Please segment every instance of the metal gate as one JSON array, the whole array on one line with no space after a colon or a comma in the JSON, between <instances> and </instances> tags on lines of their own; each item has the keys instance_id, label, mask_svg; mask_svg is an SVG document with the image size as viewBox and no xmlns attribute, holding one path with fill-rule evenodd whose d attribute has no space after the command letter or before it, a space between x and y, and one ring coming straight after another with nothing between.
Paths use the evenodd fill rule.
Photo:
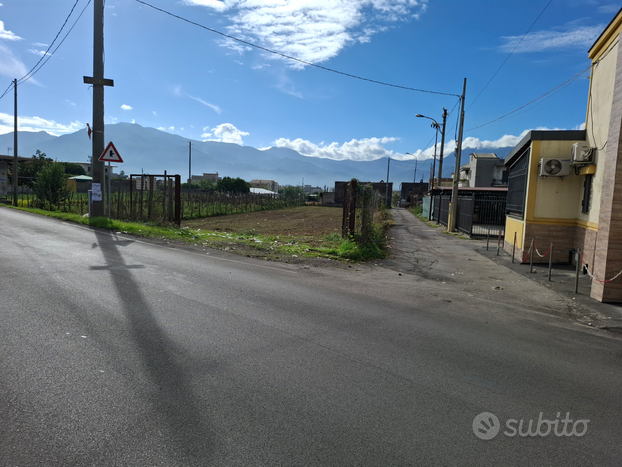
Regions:
<instances>
[{"instance_id":1,"label":"metal gate","mask_svg":"<svg viewBox=\"0 0 622 467\"><path fill-rule=\"evenodd\" d=\"M505 222L506 194L483 195L475 193L471 195L458 197L456 228L460 231L470 236L475 236L498 235L500 231L504 230ZM432 220L443 225L447 226L448 222L449 212L450 196L441 194L434 196L434 205L432 213Z\"/></svg>"}]
</instances>

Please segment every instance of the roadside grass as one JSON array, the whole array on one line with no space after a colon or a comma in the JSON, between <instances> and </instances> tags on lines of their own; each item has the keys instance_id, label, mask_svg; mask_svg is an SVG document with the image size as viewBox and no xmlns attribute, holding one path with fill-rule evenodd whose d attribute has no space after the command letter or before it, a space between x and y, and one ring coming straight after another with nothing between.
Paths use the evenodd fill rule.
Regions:
<instances>
[{"instance_id":1,"label":"roadside grass","mask_svg":"<svg viewBox=\"0 0 622 467\"><path fill-rule=\"evenodd\" d=\"M431 227L436 228L440 227L440 224L436 224L428 220L428 218L424 215L423 214L423 206L419 205L413 208L409 208L408 210L427 225Z\"/></svg>"},{"instance_id":2,"label":"roadside grass","mask_svg":"<svg viewBox=\"0 0 622 467\"><path fill-rule=\"evenodd\" d=\"M296 226L295 232L285 235L275 234L274 231L267 235L258 233L262 227L243 227L240 232L197 228L156 225L149 223L126 222L100 217L91 218L75 214L22 207L7 207L83 225L107 229L125 234L131 234L146 238L180 241L200 247L218 249L248 256L278 260L288 260L298 258L329 258L334 260L359 262L384 257L384 248L385 240L384 231L393 221L389 216L385 221L385 225L378 227L371 242L361 245L349 239L342 239L338 232L305 233L300 225ZM266 212L257 214L266 217ZM299 208L285 208L298 211ZM226 217L242 216L238 214ZM281 217L288 213L282 212ZM334 208L331 214L335 213Z\"/></svg>"}]
</instances>

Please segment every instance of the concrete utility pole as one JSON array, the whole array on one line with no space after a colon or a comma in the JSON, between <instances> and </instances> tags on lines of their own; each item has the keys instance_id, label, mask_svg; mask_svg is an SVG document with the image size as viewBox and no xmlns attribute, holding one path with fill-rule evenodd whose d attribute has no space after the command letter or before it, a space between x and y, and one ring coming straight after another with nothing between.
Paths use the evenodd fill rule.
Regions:
<instances>
[{"instance_id":1,"label":"concrete utility pole","mask_svg":"<svg viewBox=\"0 0 622 467\"><path fill-rule=\"evenodd\" d=\"M13 205L16 206L18 205L17 195L18 179L18 122L17 99L17 79L15 79L13 83L14 83L14 137L13 160Z\"/></svg>"},{"instance_id":2,"label":"concrete utility pole","mask_svg":"<svg viewBox=\"0 0 622 467\"><path fill-rule=\"evenodd\" d=\"M455 231L458 202L458 190L462 143L464 122L465 106L465 97L467 80L465 77L463 87L463 92L461 96L461 108L458 139L455 153L456 157L453 181L452 193L449 216L448 227L448 231L452 232Z\"/></svg>"},{"instance_id":3,"label":"concrete utility pole","mask_svg":"<svg viewBox=\"0 0 622 467\"><path fill-rule=\"evenodd\" d=\"M103 193L105 185L105 169L104 162L98 160L104 150L105 145L104 126L104 85L96 82L104 79L104 46L103 42L104 0L94 0L94 32L93 73L94 82L93 85L93 121L92 154L93 183L99 183L102 191L102 200L92 202L92 217L100 217L104 216L104 210Z\"/></svg>"},{"instance_id":4,"label":"concrete utility pole","mask_svg":"<svg viewBox=\"0 0 622 467\"><path fill-rule=\"evenodd\" d=\"M189 147L189 173L188 182L190 185L192 176L191 173L191 148L192 142L190 141L188 141Z\"/></svg>"},{"instance_id":5,"label":"concrete utility pole","mask_svg":"<svg viewBox=\"0 0 622 467\"><path fill-rule=\"evenodd\" d=\"M391 159L389 156L388 160L387 173L386 185L385 200L385 204L388 204L389 207L391 207L389 196L389 179L390 163Z\"/></svg>"},{"instance_id":6,"label":"concrete utility pole","mask_svg":"<svg viewBox=\"0 0 622 467\"><path fill-rule=\"evenodd\" d=\"M442 177L442 171L443 159L444 149L445 135L446 125L446 121L448 114L446 108L442 107L444 112L442 116L443 120L441 135L441 143L439 159L439 176L438 174L439 182L439 187L440 185L440 180Z\"/></svg>"}]
</instances>

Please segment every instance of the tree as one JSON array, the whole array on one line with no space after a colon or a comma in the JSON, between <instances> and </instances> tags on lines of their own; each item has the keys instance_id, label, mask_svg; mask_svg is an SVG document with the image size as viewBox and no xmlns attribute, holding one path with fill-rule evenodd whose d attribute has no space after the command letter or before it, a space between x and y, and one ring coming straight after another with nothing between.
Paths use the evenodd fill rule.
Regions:
<instances>
[{"instance_id":1,"label":"tree","mask_svg":"<svg viewBox=\"0 0 622 467\"><path fill-rule=\"evenodd\" d=\"M285 197L304 197L305 195L304 191L302 187L298 186L287 185L279 188L279 194L280 194Z\"/></svg>"},{"instance_id":2,"label":"tree","mask_svg":"<svg viewBox=\"0 0 622 467\"><path fill-rule=\"evenodd\" d=\"M66 174L73 176L84 175L86 175L84 168L80 165L76 163L62 162L59 163L63 165Z\"/></svg>"},{"instance_id":3,"label":"tree","mask_svg":"<svg viewBox=\"0 0 622 467\"><path fill-rule=\"evenodd\" d=\"M47 164L39 171L36 182L34 185L34 190L37 197L44 207L47 202L51 211L53 205L58 204L69 195L70 191L67 185L68 176L65 172L63 164L56 162L52 162Z\"/></svg>"},{"instance_id":4,"label":"tree","mask_svg":"<svg viewBox=\"0 0 622 467\"><path fill-rule=\"evenodd\" d=\"M250 192L250 184L239 177L235 179L229 177L225 177L217 182L216 187L216 191L227 192L242 193L246 193Z\"/></svg>"},{"instance_id":5,"label":"tree","mask_svg":"<svg viewBox=\"0 0 622 467\"><path fill-rule=\"evenodd\" d=\"M28 161L19 163L18 168L18 185L33 188L37 179L39 172L47 165L53 162L53 159L47 157L45 153L43 153L39 150L36 150L36 154ZM12 183L12 169L9 178L10 183Z\"/></svg>"}]
</instances>

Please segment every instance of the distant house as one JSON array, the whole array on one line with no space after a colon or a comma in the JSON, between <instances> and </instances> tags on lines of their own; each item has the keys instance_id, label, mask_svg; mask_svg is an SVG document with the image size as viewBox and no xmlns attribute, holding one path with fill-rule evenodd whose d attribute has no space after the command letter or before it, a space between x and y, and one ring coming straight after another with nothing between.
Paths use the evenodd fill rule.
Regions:
<instances>
[{"instance_id":1,"label":"distant house","mask_svg":"<svg viewBox=\"0 0 622 467\"><path fill-rule=\"evenodd\" d=\"M402 182L401 185L401 197L400 199L408 201L406 202L411 202L411 197L414 196L420 201L423 195L429 190L429 184L426 182L419 182L415 183L411 182Z\"/></svg>"},{"instance_id":2,"label":"distant house","mask_svg":"<svg viewBox=\"0 0 622 467\"><path fill-rule=\"evenodd\" d=\"M12 188L9 184L9 169L13 162L13 156L4 155L0 155L0 197L5 197L13 193ZM18 157L18 163L26 162L32 159L25 157Z\"/></svg>"},{"instance_id":3,"label":"distant house","mask_svg":"<svg viewBox=\"0 0 622 467\"><path fill-rule=\"evenodd\" d=\"M254 179L249 182L251 188L259 188L267 190L274 193L278 193L278 182L271 180L262 180Z\"/></svg>"},{"instance_id":4,"label":"distant house","mask_svg":"<svg viewBox=\"0 0 622 467\"><path fill-rule=\"evenodd\" d=\"M317 186L315 187L311 186L313 185L304 185L303 188L304 193L307 194L317 194L322 192L323 191L322 187Z\"/></svg>"},{"instance_id":5,"label":"distant house","mask_svg":"<svg viewBox=\"0 0 622 467\"><path fill-rule=\"evenodd\" d=\"M507 186L508 176L508 172L503 160L493 153L471 153L469 162L460 167L459 187L488 187Z\"/></svg>"},{"instance_id":6,"label":"distant house","mask_svg":"<svg viewBox=\"0 0 622 467\"><path fill-rule=\"evenodd\" d=\"M83 163L85 162L71 162L71 163L79 165L84 169L87 175L92 175L92 170L93 170L91 162ZM117 166L113 165L110 166L111 173L113 177L118 175L114 173L114 171ZM108 167L107 162L104 166L104 173L108 175Z\"/></svg>"},{"instance_id":7,"label":"distant house","mask_svg":"<svg viewBox=\"0 0 622 467\"><path fill-rule=\"evenodd\" d=\"M519 258L525 257L533 238L543 254L552 241L554 247L553 262L568 262L573 251L581 250L581 259L593 276L590 296L602 302L622 302L622 276L606 283L622 270L622 115L622 47L618 44L622 33L622 11L621 9L590 49L588 55L592 63L590 78L585 131L530 131L508 156L505 163L509 170L505 250L511 251L515 239Z\"/></svg>"}]
</instances>

